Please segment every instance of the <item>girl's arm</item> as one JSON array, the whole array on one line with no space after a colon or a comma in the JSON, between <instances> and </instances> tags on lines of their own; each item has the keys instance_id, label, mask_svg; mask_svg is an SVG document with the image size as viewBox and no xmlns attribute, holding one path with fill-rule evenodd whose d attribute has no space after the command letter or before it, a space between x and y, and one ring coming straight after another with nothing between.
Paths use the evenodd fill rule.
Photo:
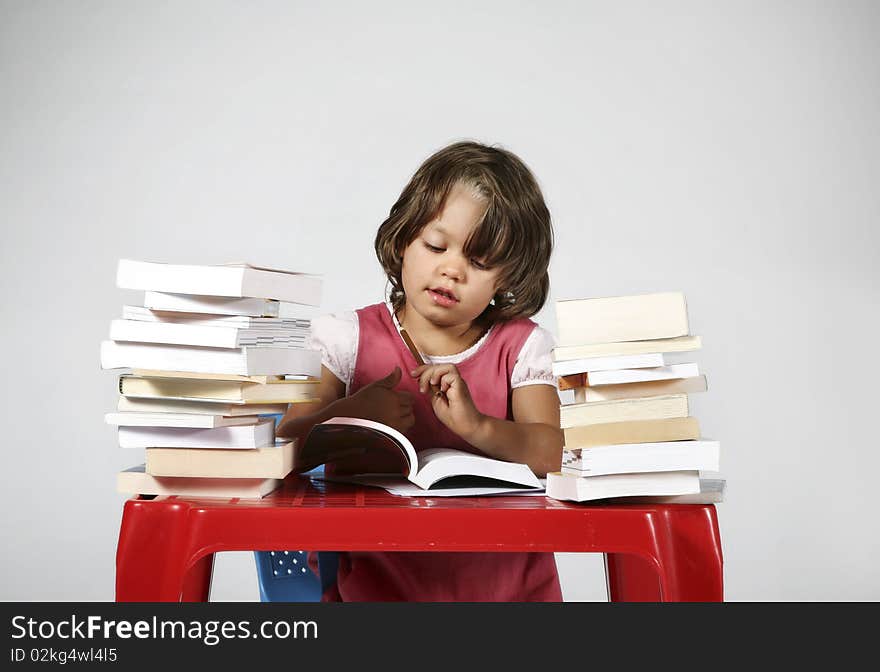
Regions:
<instances>
[{"instance_id":1,"label":"girl's arm","mask_svg":"<svg viewBox=\"0 0 880 672\"><path fill-rule=\"evenodd\" d=\"M543 384L530 384L513 389L511 398L513 422L481 414L475 406L466 383L455 365L450 364L420 366L409 374L418 378L421 393L431 395L432 408L439 419L450 429L490 457L527 464L539 477L560 469L564 437L560 424L559 399L555 386ZM437 385L440 391L436 393L431 391L431 385Z\"/></svg>"},{"instance_id":2,"label":"girl's arm","mask_svg":"<svg viewBox=\"0 0 880 672\"><path fill-rule=\"evenodd\" d=\"M548 472L560 471L564 438L560 425L559 398L555 388L551 385L535 384L516 388L512 392L513 422L482 414L471 435L461 437L491 457L527 464L539 477L545 477Z\"/></svg>"},{"instance_id":3,"label":"girl's arm","mask_svg":"<svg viewBox=\"0 0 880 672\"><path fill-rule=\"evenodd\" d=\"M326 367L322 365L322 374L317 393L320 400L315 402L290 404L288 409L276 428L276 435L285 438L294 438L302 441L314 425L333 417L346 415L343 411L345 395L345 384L341 381Z\"/></svg>"},{"instance_id":4,"label":"girl's arm","mask_svg":"<svg viewBox=\"0 0 880 672\"><path fill-rule=\"evenodd\" d=\"M336 416L355 417L377 421L405 432L413 424L412 399L410 393L393 390L401 378L401 370L397 368L384 378L365 386L352 396L345 397L345 385L326 367L322 365L322 375L317 394L321 401L307 403L291 404L275 431L277 436L303 441L314 425Z\"/></svg>"}]
</instances>

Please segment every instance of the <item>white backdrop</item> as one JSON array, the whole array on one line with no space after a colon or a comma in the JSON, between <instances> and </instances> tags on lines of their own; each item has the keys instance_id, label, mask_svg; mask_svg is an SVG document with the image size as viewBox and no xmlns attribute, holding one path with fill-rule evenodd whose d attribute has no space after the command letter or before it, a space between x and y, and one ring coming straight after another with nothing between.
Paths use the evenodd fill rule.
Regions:
<instances>
[{"instance_id":1,"label":"white backdrop","mask_svg":"<svg viewBox=\"0 0 880 672\"><path fill-rule=\"evenodd\" d=\"M871 490L880 461L871 391L879 370L871 351L878 329L878 218L880 214L880 9L870 2L414 2L30 2L0 1L0 175L3 372L2 564L0 598L10 600L112 600L115 547L123 497L114 492L115 471L140 461L139 452L120 450L102 416L116 405L115 373L99 371L98 346L123 304L140 298L113 286L119 257L172 262L209 263L236 260L324 274L326 311L357 307L382 299L384 280L371 249L375 230L420 161L450 141L468 138L501 145L521 155L541 182L556 228L551 301L536 319L555 332L553 300L667 290L686 292L693 332L705 340L698 357L711 389L692 401L707 436L720 439L729 495L719 507L728 600L880 600L880 544ZM563 554L558 559L566 600L605 600L601 557ZM240 553L219 556L212 599L258 600L252 556Z\"/></svg>"}]
</instances>

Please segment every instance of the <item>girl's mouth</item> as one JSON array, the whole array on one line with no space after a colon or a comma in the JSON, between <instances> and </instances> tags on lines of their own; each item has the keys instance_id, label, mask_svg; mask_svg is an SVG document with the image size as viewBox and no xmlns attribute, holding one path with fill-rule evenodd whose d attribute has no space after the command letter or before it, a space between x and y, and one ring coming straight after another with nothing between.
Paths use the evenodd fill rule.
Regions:
<instances>
[{"instance_id":1,"label":"girl's mouth","mask_svg":"<svg viewBox=\"0 0 880 672\"><path fill-rule=\"evenodd\" d=\"M438 288L439 289L428 289L426 290L433 302L437 305L444 307L451 307L458 303L458 300L448 293L443 290Z\"/></svg>"}]
</instances>

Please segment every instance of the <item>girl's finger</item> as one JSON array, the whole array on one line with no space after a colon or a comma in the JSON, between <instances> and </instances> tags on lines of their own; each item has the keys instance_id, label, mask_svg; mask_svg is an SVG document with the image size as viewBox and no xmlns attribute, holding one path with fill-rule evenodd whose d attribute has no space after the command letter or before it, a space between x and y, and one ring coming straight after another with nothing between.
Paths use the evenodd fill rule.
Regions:
<instances>
[{"instance_id":1,"label":"girl's finger","mask_svg":"<svg viewBox=\"0 0 880 672\"><path fill-rule=\"evenodd\" d=\"M450 372L445 374L441 377L439 381L440 391L446 393L453 385L458 377L456 373Z\"/></svg>"},{"instance_id":2,"label":"girl's finger","mask_svg":"<svg viewBox=\"0 0 880 672\"><path fill-rule=\"evenodd\" d=\"M420 392L424 393L428 388L430 384L430 378L432 374L432 369L427 369L422 372L419 378L419 388Z\"/></svg>"},{"instance_id":3,"label":"girl's finger","mask_svg":"<svg viewBox=\"0 0 880 672\"><path fill-rule=\"evenodd\" d=\"M457 369L452 364L444 364L442 365L438 365L433 368L431 379L431 383L435 385L439 384L442 377L446 375L457 374Z\"/></svg>"}]
</instances>

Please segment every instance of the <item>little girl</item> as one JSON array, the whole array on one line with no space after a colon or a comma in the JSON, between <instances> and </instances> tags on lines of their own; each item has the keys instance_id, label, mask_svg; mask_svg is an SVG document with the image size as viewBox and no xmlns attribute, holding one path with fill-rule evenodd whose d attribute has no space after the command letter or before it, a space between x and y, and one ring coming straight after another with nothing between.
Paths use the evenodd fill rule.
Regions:
<instances>
[{"instance_id":1,"label":"little girl","mask_svg":"<svg viewBox=\"0 0 880 672\"><path fill-rule=\"evenodd\" d=\"M382 422L404 432L418 450L442 445L528 465L540 477L560 468L562 446L556 385L551 368L552 335L529 319L544 305L549 288L548 267L553 239L549 213L534 176L518 157L506 150L462 141L436 152L417 170L377 232L374 249L391 285L390 300L349 313L323 316L312 322L311 347L322 351L321 403L304 412L302 405L293 404L278 426L278 435L303 439L314 424L335 416L362 417ZM481 553L341 552L336 585L323 600L366 601L562 601L553 553ZM419 366L400 335L405 328L426 363ZM382 464L370 463L372 470L383 471Z\"/></svg>"}]
</instances>

